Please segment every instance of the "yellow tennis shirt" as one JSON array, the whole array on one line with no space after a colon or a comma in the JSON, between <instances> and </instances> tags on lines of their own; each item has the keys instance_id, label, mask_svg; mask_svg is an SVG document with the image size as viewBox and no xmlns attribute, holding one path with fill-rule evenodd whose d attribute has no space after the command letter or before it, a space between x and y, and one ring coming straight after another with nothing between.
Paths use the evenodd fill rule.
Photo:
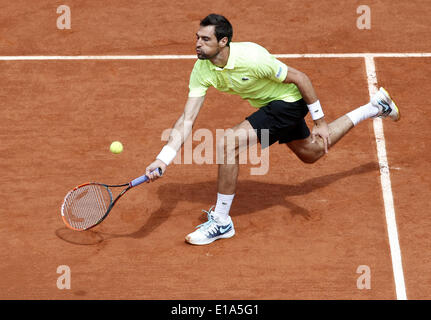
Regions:
<instances>
[{"instance_id":1,"label":"yellow tennis shirt","mask_svg":"<svg viewBox=\"0 0 431 320\"><path fill-rule=\"evenodd\" d=\"M252 106L258 108L266 105L270 102L276 100L282 100L288 102L294 102L302 98L297 86L293 83L287 84L283 82L287 76L288 68L285 64L279 61L264 48L257 44L249 42L230 42L230 52L227 64L224 68L220 68L214 65L208 60L197 60L191 73L189 85L189 97L198 97L205 96L209 87L212 86L218 90L232 94L238 94L244 99L248 100Z\"/></svg>"}]
</instances>

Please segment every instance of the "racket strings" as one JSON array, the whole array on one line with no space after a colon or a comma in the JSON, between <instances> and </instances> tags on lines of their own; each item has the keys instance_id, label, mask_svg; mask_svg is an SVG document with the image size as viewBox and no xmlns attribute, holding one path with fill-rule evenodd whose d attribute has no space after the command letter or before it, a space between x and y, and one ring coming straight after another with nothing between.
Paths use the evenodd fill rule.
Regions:
<instances>
[{"instance_id":1,"label":"racket strings","mask_svg":"<svg viewBox=\"0 0 431 320\"><path fill-rule=\"evenodd\" d=\"M62 214L65 220L73 229L84 230L98 223L105 215L112 200L112 195L107 187L102 185L90 184L78 188L72 191L67 195L62 208Z\"/></svg>"}]
</instances>

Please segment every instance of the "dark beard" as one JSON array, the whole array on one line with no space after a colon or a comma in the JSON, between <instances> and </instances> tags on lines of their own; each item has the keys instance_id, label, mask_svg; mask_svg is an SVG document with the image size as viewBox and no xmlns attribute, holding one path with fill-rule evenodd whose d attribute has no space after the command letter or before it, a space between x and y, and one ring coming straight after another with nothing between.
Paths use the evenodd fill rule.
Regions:
<instances>
[{"instance_id":1,"label":"dark beard","mask_svg":"<svg viewBox=\"0 0 431 320\"><path fill-rule=\"evenodd\" d=\"M215 55L209 56L206 54L202 52L201 54L197 54L198 59L202 60L206 60L211 59L217 56L220 52L220 50L216 50L218 51L214 54Z\"/></svg>"}]
</instances>

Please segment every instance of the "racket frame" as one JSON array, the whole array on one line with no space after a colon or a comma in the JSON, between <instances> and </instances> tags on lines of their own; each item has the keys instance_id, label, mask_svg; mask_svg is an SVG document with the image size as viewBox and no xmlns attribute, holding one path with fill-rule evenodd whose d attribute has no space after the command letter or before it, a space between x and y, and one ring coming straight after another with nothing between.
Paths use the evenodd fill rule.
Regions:
<instances>
[{"instance_id":1,"label":"racket frame","mask_svg":"<svg viewBox=\"0 0 431 320\"><path fill-rule=\"evenodd\" d=\"M101 183L93 182L88 182L77 186L67 193L63 201L61 209L61 214L63 221L66 225L69 228L76 231L84 231L93 228L105 220L107 216L110 212L115 204L128 190L132 188L130 183L118 185L109 185ZM64 214L64 209L66 201L70 194L74 192L78 189L89 185L93 185L102 186L107 189L107 191L110 197L110 203L104 215L94 224L89 227L85 228L76 228L69 224ZM125 187L127 186L127 188L123 189L117 197L113 200L113 194L110 188Z\"/></svg>"},{"instance_id":2,"label":"racket frame","mask_svg":"<svg viewBox=\"0 0 431 320\"><path fill-rule=\"evenodd\" d=\"M67 193L63 201L61 208L61 213L62 219L66 226L71 229L77 231L85 231L95 227L105 220L115 204L128 190L145 182L149 179L147 175L143 175L128 183L117 185L109 185L101 183L95 182L88 182L77 186ZM76 228L70 225L67 221L64 214L64 209L66 201L69 195L75 191L80 188L89 185L95 185L102 186L106 188L110 196L110 203L104 215L94 224L86 228L82 229ZM113 201L113 196L112 191L108 188L120 188L125 187ZM160 167L153 171L153 172L157 170L160 176L162 175L162 171Z\"/></svg>"}]
</instances>

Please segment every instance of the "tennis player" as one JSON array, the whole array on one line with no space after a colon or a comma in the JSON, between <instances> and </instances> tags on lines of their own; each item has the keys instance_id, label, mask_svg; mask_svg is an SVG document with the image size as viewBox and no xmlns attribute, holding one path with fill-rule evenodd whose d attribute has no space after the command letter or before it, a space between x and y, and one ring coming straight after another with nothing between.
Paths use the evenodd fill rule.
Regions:
<instances>
[{"instance_id":1,"label":"tennis player","mask_svg":"<svg viewBox=\"0 0 431 320\"><path fill-rule=\"evenodd\" d=\"M187 235L185 239L189 244L200 245L208 244L218 239L232 237L235 233L234 225L229 213L234 198L239 167L238 157L239 151L249 146L252 141L258 141L263 149L276 142L286 145L301 160L306 163L314 163L319 159L350 130L364 120L375 117L388 118L396 122L400 117L399 110L386 91L382 88L372 97L371 101L328 124L325 119L324 112L310 80L306 74L282 63L261 46L250 42L231 42L233 33L231 23L223 16L211 13L200 22L200 27L196 35L196 52L198 57L190 76L188 97L184 111L172 128L181 135L171 134L170 138L156 158L145 170L151 182L159 178L159 173L149 173L159 167L164 171L173 160L192 130L193 124L203 104L207 90L211 86L221 91L239 95L250 103L257 110L237 125L217 143L217 151L223 154L225 160L235 158L233 162L225 161L218 165L218 191L216 205L207 211L208 221L198 226L195 231ZM304 119L309 112L315 124L310 132ZM226 143L234 137L235 143ZM248 134L236 134L241 131Z\"/></svg>"}]
</instances>

